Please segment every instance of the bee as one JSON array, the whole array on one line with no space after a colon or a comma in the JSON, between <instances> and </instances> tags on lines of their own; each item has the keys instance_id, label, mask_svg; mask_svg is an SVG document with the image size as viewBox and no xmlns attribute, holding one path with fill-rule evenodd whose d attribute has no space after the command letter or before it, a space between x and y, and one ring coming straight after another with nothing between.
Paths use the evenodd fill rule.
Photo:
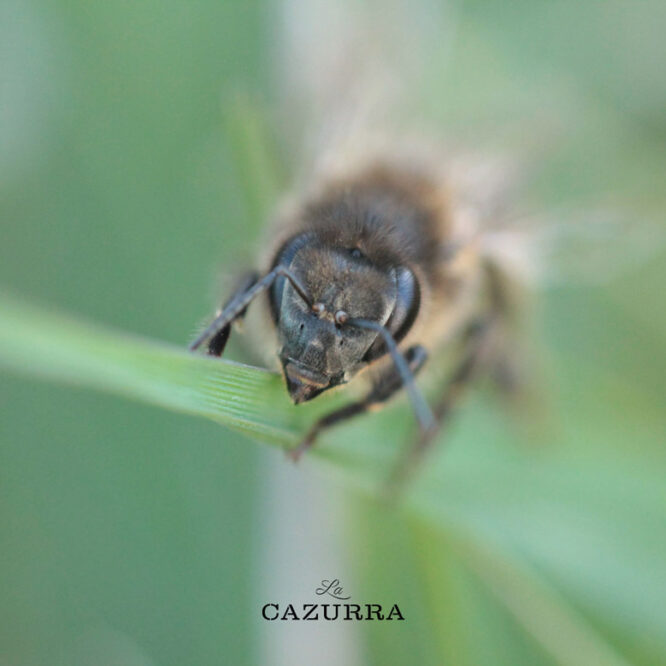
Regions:
<instances>
[{"instance_id":1,"label":"bee","mask_svg":"<svg viewBox=\"0 0 666 666\"><path fill-rule=\"evenodd\" d=\"M255 297L263 300L289 396L298 405L339 386L365 378L369 386L364 396L318 419L290 455L297 460L324 430L382 406L403 391L408 395L420 432L398 475L403 475L421 459L471 386L488 376L502 389L527 398L523 332L530 286L558 281L558 263L578 281L598 280L657 244L649 233L629 233L616 205L581 216L574 210L557 210L550 216L522 214L516 185L523 179L513 160L501 160L480 143L473 147L477 157L459 153L439 131L405 132L399 117L408 117L414 129L413 109L432 95L433 80L422 78L449 35L446 18L430 3L420 9L412 3L384 2L380 13L361 3L287 0L275 60L283 101L281 135L291 132L303 156L295 160L311 178L276 216L269 251L254 270L243 277L233 294L190 347L204 347L211 356L222 356L234 322L241 320ZM443 352L451 359L449 374L428 402L414 379ZM436 103L455 98L455 92L443 89Z\"/></svg>"},{"instance_id":2,"label":"bee","mask_svg":"<svg viewBox=\"0 0 666 666\"><path fill-rule=\"evenodd\" d=\"M346 171L333 171L324 176L284 214L274 235L277 239L265 265L245 276L222 309L189 347L194 350L203 345L212 356L222 356L234 322L243 318L252 300L263 297L277 341L277 352L289 395L297 405L365 374L370 385L366 395L316 420L291 456L296 459L313 445L321 431L383 405L404 389L408 394L421 432L413 457L425 450L472 381L498 361L496 335L509 315L507 279L500 265L484 249L479 234L472 232L462 212L455 206L446 182L428 162L380 155ZM431 408L413 379L432 355L453 342L459 354L450 378Z\"/></svg>"}]
</instances>

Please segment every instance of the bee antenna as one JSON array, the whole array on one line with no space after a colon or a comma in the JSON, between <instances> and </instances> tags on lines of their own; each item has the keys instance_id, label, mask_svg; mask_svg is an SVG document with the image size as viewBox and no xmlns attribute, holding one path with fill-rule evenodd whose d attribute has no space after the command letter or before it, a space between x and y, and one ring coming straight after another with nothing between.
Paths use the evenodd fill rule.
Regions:
<instances>
[{"instance_id":1,"label":"bee antenna","mask_svg":"<svg viewBox=\"0 0 666 666\"><path fill-rule=\"evenodd\" d=\"M277 265L271 271L245 291L241 292L227 304L211 323L189 346L189 350L195 350L204 342L212 337L226 326L230 325L245 309L258 294L270 288L277 278L285 277L308 306L312 307L312 301L298 277L285 265Z\"/></svg>"},{"instance_id":2,"label":"bee antenna","mask_svg":"<svg viewBox=\"0 0 666 666\"><path fill-rule=\"evenodd\" d=\"M382 336L388 350L406 388L419 425L424 433L433 430L436 426L436 421L430 407L415 383L414 377L404 357L400 352L393 337L387 328L374 321L361 318L351 318L347 320L346 325L375 331Z\"/></svg>"}]
</instances>

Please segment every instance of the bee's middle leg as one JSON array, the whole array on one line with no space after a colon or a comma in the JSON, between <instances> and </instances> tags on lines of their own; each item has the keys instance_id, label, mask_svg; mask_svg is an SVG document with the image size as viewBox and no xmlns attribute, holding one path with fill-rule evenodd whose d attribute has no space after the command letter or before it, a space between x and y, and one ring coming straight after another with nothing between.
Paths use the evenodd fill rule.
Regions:
<instances>
[{"instance_id":1,"label":"bee's middle leg","mask_svg":"<svg viewBox=\"0 0 666 666\"><path fill-rule=\"evenodd\" d=\"M397 464L389 481L389 490L391 495L395 495L402 487L428 451L443 428L450 420L464 393L488 365L489 360L492 356L493 336L495 325L494 317L490 316L473 322L465 333L462 358L451 374L433 408L436 423L436 427L420 434L407 451L405 456Z\"/></svg>"},{"instance_id":2,"label":"bee's middle leg","mask_svg":"<svg viewBox=\"0 0 666 666\"><path fill-rule=\"evenodd\" d=\"M366 397L361 400L346 405L320 418L311 428L298 446L288 451L288 455L292 460L297 461L303 453L312 447L321 431L385 403L404 386L403 378L397 369L392 365L376 379L371 390ZM405 358L410 371L414 376L422 368L427 359L427 352L423 346L416 345L409 348L405 353Z\"/></svg>"}]
</instances>

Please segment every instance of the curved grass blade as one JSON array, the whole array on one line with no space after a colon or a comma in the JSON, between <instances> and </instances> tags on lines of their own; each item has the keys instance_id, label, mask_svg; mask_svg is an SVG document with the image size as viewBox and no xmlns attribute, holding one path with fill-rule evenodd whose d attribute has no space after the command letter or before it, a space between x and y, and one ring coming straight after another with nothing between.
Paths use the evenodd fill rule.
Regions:
<instances>
[{"instance_id":1,"label":"curved grass blade","mask_svg":"<svg viewBox=\"0 0 666 666\"><path fill-rule=\"evenodd\" d=\"M209 418L268 443L279 445L295 444L304 428L305 417L312 419L322 408L308 406L295 408L289 401L279 376L265 370L229 361L196 355L178 347L111 330L28 304L15 297L0 292L0 365L15 372L115 393L173 410Z\"/></svg>"}]
</instances>

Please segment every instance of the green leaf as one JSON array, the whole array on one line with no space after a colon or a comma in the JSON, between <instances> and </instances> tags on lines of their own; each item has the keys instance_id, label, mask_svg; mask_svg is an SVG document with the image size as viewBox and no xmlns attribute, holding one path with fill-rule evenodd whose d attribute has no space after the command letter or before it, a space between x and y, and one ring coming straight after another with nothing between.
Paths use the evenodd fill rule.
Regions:
<instances>
[{"instance_id":1,"label":"green leaf","mask_svg":"<svg viewBox=\"0 0 666 666\"><path fill-rule=\"evenodd\" d=\"M271 444L282 445L295 443L303 429L304 417L321 412L321 407L297 409L289 402L280 377L268 371L229 361L202 356L177 347L110 330L25 303L15 297L0 292L0 365L19 373L111 392L173 410L206 417Z\"/></svg>"}]
</instances>

